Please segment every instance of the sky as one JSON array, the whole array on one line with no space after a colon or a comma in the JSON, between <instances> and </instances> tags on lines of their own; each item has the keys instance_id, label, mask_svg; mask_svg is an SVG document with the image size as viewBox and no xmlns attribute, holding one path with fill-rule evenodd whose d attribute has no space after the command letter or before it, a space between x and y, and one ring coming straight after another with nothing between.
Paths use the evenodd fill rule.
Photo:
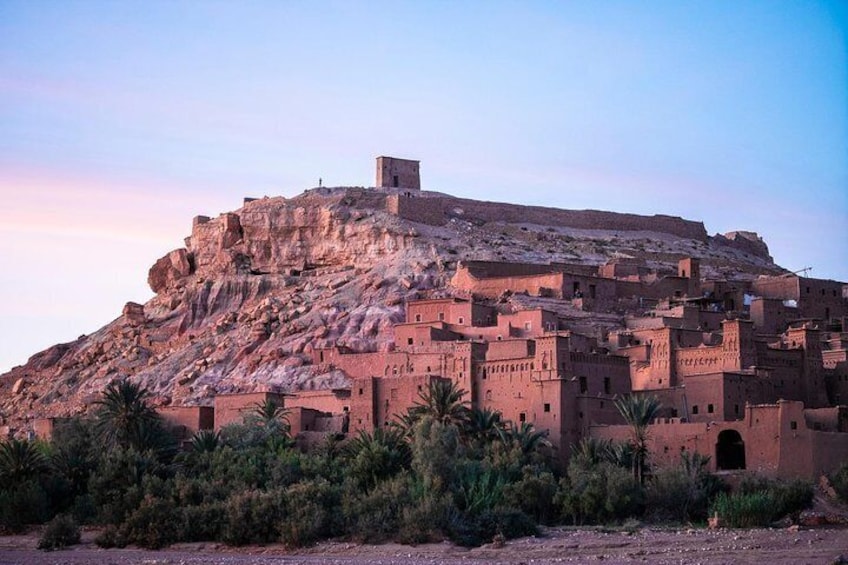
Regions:
<instances>
[{"instance_id":1,"label":"sky","mask_svg":"<svg viewBox=\"0 0 848 565\"><path fill-rule=\"evenodd\" d=\"M292 196L316 185L374 185L374 157L384 154L421 160L422 188L470 198L570 208L668 214L703 221L710 234L742 229L763 235L777 263L791 270L813 267L810 276L848 281L848 3L807 1L461 1L269 1L0 0L0 374L48 346L94 331L119 316L126 301L144 302L153 296L146 283L148 267L190 235L191 217L238 209L244 196Z\"/></svg>"}]
</instances>

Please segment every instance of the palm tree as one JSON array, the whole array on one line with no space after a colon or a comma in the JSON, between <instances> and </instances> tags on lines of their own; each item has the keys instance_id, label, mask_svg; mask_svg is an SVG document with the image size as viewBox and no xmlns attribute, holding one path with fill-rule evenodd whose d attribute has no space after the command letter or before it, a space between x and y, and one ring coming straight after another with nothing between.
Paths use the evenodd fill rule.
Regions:
<instances>
[{"instance_id":1,"label":"palm tree","mask_svg":"<svg viewBox=\"0 0 848 565\"><path fill-rule=\"evenodd\" d=\"M147 402L149 391L140 385L125 379L111 382L105 389L101 398L95 402L99 407L96 416L96 425L99 435L108 443L126 448L131 447L140 451L156 447L160 442L163 432L159 415Z\"/></svg>"},{"instance_id":2,"label":"palm tree","mask_svg":"<svg viewBox=\"0 0 848 565\"><path fill-rule=\"evenodd\" d=\"M502 420L502 414L498 411L492 410L488 408L483 409L473 408L469 411L467 426L467 432L471 439L481 444L485 444L500 437L501 432L504 428L504 424Z\"/></svg>"},{"instance_id":3,"label":"palm tree","mask_svg":"<svg viewBox=\"0 0 848 565\"><path fill-rule=\"evenodd\" d=\"M371 433L360 430L358 436L350 440L345 449L348 458L349 472L366 490L372 488L384 479L394 475L403 469L409 466L411 459L411 452L404 433L396 428L377 428Z\"/></svg>"},{"instance_id":4,"label":"palm tree","mask_svg":"<svg viewBox=\"0 0 848 565\"><path fill-rule=\"evenodd\" d=\"M631 443L633 447L633 469L634 477L640 484L644 485L647 454L648 426L655 417L661 407L661 403L656 397L648 395L631 395L616 400L615 405L624 419L631 427Z\"/></svg>"},{"instance_id":5,"label":"palm tree","mask_svg":"<svg viewBox=\"0 0 848 565\"><path fill-rule=\"evenodd\" d=\"M454 381L446 380L433 380L425 390L419 392L419 401L412 410L420 415L427 415L442 424L450 424L461 427L468 421L469 411L468 402L461 399L467 392L458 387Z\"/></svg>"},{"instance_id":6,"label":"palm tree","mask_svg":"<svg viewBox=\"0 0 848 565\"><path fill-rule=\"evenodd\" d=\"M288 431L289 422L288 421L288 410L281 404L270 398L266 398L263 402L259 402L253 405L253 409L246 419L247 419L269 428L278 427L282 430Z\"/></svg>"},{"instance_id":7,"label":"palm tree","mask_svg":"<svg viewBox=\"0 0 848 565\"><path fill-rule=\"evenodd\" d=\"M513 445L519 447L523 455L528 455L543 448L551 447L550 443L547 439L548 431L541 432L536 430L532 424L525 422L521 422L519 426L515 426L511 421L509 424L500 434L501 440L507 445Z\"/></svg>"},{"instance_id":8,"label":"palm tree","mask_svg":"<svg viewBox=\"0 0 848 565\"><path fill-rule=\"evenodd\" d=\"M205 430L200 430L194 434L190 442L190 448L192 453L210 453L216 450L220 444L220 433L212 430L204 429Z\"/></svg>"},{"instance_id":9,"label":"palm tree","mask_svg":"<svg viewBox=\"0 0 848 565\"><path fill-rule=\"evenodd\" d=\"M47 460L34 442L13 439L0 443L0 487L9 487L20 484L28 478L32 478L47 469Z\"/></svg>"}]
</instances>

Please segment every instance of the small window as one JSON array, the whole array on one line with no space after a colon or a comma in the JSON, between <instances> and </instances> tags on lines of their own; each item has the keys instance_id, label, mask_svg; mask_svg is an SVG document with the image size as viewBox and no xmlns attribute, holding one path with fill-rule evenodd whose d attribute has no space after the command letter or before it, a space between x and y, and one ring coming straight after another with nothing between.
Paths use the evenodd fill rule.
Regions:
<instances>
[{"instance_id":1,"label":"small window","mask_svg":"<svg viewBox=\"0 0 848 565\"><path fill-rule=\"evenodd\" d=\"M492 400L492 392L491 390L487 390L485 394L485 396L486 400Z\"/></svg>"},{"instance_id":2,"label":"small window","mask_svg":"<svg viewBox=\"0 0 848 565\"><path fill-rule=\"evenodd\" d=\"M585 376L581 376L580 378L579 376L579 382L580 392L585 394L588 390L588 386L587 379Z\"/></svg>"},{"instance_id":3,"label":"small window","mask_svg":"<svg viewBox=\"0 0 848 565\"><path fill-rule=\"evenodd\" d=\"M414 343L414 339L411 337L407 339L408 346L409 345L413 345Z\"/></svg>"},{"instance_id":4,"label":"small window","mask_svg":"<svg viewBox=\"0 0 848 565\"><path fill-rule=\"evenodd\" d=\"M544 412L548 413L549 411L550 413L550 405L549 403L545 403L544 406Z\"/></svg>"},{"instance_id":5,"label":"small window","mask_svg":"<svg viewBox=\"0 0 848 565\"><path fill-rule=\"evenodd\" d=\"M523 412L519 414L519 421L522 422L526 422L526 413Z\"/></svg>"},{"instance_id":6,"label":"small window","mask_svg":"<svg viewBox=\"0 0 848 565\"><path fill-rule=\"evenodd\" d=\"M421 322L421 314L416 314L415 317L415 321L417 322Z\"/></svg>"},{"instance_id":7,"label":"small window","mask_svg":"<svg viewBox=\"0 0 848 565\"><path fill-rule=\"evenodd\" d=\"M697 405L693 405L692 409L692 413L693 415L697 415L699 413L699 409Z\"/></svg>"},{"instance_id":8,"label":"small window","mask_svg":"<svg viewBox=\"0 0 848 565\"><path fill-rule=\"evenodd\" d=\"M795 421L791 421L790 424L790 429L793 430L797 430L797 422Z\"/></svg>"},{"instance_id":9,"label":"small window","mask_svg":"<svg viewBox=\"0 0 848 565\"><path fill-rule=\"evenodd\" d=\"M806 293L809 294L810 294L811 290L809 286L807 286L806 289Z\"/></svg>"},{"instance_id":10,"label":"small window","mask_svg":"<svg viewBox=\"0 0 848 565\"><path fill-rule=\"evenodd\" d=\"M532 326L530 321L524 323L524 327L525 331L530 331Z\"/></svg>"},{"instance_id":11,"label":"small window","mask_svg":"<svg viewBox=\"0 0 848 565\"><path fill-rule=\"evenodd\" d=\"M439 321L444 321L445 317L444 313L439 311L438 316Z\"/></svg>"},{"instance_id":12,"label":"small window","mask_svg":"<svg viewBox=\"0 0 848 565\"><path fill-rule=\"evenodd\" d=\"M459 317L458 319L458 323L459 325L463 325L464 323L464 317Z\"/></svg>"},{"instance_id":13,"label":"small window","mask_svg":"<svg viewBox=\"0 0 848 565\"><path fill-rule=\"evenodd\" d=\"M361 388L359 388L359 395L363 395L364 394L364 390Z\"/></svg>"},{"instance_id":14,"label":"small window","mask_svg":"<svg viewBox=\"0 0 848 565\"><path fill-rule=\"evenodd\" d=\"M671 411L671 416L674 417L678 417L678 410L675 408L674 407Z\"/></svg>"},{"instance_id":15,"label":"small window","mask_svg":"<svg viewBox=\"0 0 848 565\"><path fill-rule=\"evenodd\" d=\"M739 406L740 405L736 404L734 406L734 414L738 415L739 413Z\"/></svg>"},{"instance_id":16,"label":"small window","mask_svg":"<svg viewBox=\"0 0 848 565\"><path fill-rule=\"evenodd\" d=\"M604 393L606 394L610 394L611 392L611 379L608 377L604 377Z\"/></svg>"},{"instance_id":17,"label":"small window","mask_svg":"<svg viewBox=\"0 0 848 565\"><path fill-rule=\"evenodd\" d=\"M708 413L714 413L714 405L712 404L708 404Z\"/></svg>"}]
</instances>

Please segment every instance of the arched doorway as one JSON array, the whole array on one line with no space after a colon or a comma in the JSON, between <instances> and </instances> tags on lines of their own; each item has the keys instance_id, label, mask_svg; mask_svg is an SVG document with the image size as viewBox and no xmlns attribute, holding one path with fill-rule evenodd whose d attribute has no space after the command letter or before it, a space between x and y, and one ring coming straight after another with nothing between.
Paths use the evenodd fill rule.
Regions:
<instances>
[{"instance_id":1,"label":"arched doorway","mask_svg":"<svg viewBox=\"0 0 848 565\"><path fill-rule=\"evenodd\" d=\"M718 434L718 441L716 445L716 464L718 470L730 470L745 469L745 450L744 443L738 431L734 430L724 430Z\"/></svg>"}]
</instances>

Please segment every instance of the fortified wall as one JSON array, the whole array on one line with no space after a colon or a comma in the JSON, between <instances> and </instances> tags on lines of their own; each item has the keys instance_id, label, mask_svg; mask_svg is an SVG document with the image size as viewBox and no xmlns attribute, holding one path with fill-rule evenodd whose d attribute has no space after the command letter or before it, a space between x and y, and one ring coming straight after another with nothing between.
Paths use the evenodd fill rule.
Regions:
<instances>
[{"instance_id":1,"label":"fortified wall","mask_svg":"<svg viewBox=\"0 0 848 565\"><path fill-rule=\"evenodd\" d=\"M452 217L465 219L474 222L497 222L518 224L522 223L592 230L647 231L666 233L683 238L707 242L708 236L703 223L683 219L679 217L663 215L648 216L593 210L565 210L554 208L479 201L443 196L410 193L388 195L386 206L388 212L408 220L433 225L442 225Z\"/></svg>"}]
</instances>

